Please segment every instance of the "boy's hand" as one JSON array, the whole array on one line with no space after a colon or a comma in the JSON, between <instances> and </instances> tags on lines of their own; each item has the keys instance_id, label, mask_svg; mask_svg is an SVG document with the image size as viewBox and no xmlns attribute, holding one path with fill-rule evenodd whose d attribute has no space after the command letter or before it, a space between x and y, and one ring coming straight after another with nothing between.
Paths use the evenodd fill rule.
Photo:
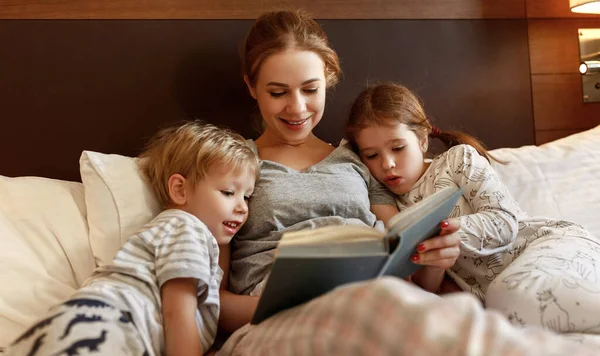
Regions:
<instances>
[{"instance_id":1,"label":"boy's hand","mask_svg":"<svg viewBox=\"0 0 600 356\"><path fill-rule=\"evenodd\" d=\"M460 227L460 220L456 219L449 219L441 223L441 230L440 235L426 240L418 245L416 253L410 257L412 262L417 264L444 269L452 267L458 258L460 253L459 246L461 241L459 235L455 233Z\"/></svg>"}]
</instances>

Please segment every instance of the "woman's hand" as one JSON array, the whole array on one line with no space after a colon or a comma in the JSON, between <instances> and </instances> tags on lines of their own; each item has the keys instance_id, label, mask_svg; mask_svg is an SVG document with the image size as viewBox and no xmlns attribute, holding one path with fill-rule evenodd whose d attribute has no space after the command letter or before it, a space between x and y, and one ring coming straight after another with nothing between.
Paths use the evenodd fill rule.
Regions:
<instances>
[{"instance_id":1,"label":"woman's hand","mask_svg":"<svg viewBox=\"0 0 600 356\"><path fill-rule=\"evenodd\" d=\"M425 267L412 275L412 281L424 289L431 292L436 292L439 290L444 277L445 269L452 267L458 258L459 254L460 237L456 233L460 227L460 220L456 219L449 219L444 221L440 224L441 230L439 235L429 239L418 245L416 253L411 258L413 263L425 265Z\"/></svg>"},{"instance_id":2,"label":"woman's hand","mask_svg":"<svg viewBox=\"0 0 600 356\"><path fill-rule=\"evenodd\" d=\"M460 220L456 219L449 219L444 221L440 224L441 230L440 235L426 240L418 245L416 253L410 257L412 262L423 265L445 269L452 267L455 263L459 256L460 252L459 246L461 241L459 235L454 233L460 228Z\"/></svg>"}]
</instances>

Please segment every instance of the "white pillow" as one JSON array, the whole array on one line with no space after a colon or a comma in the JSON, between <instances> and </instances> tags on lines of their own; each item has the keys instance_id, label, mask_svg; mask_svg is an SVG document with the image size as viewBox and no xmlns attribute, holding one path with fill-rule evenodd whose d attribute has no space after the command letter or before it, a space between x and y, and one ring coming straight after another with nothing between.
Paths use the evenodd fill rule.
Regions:
<instances>
[{"instance_id":1,"label":"white pillow","mask_svg":"<svg viewBox=\"0 0 600 356\"><path fill-rule=\"evenodd\" d=\"M36 252L30 248L22 237L1 211L0 213L0 284L3 288L0 288L0 347L5 347L37 320L46 314L50 306L60 303L69 297L77 289L70 285L50 276L43 263L38 257Z\"/></svg>"},{"instance_id":2,"label":"white pillow","mask_svg":"<svg viewBox=\"0 0 600 356\"><path fill-rule=\"evenodd\" d=\"M86 211L84 200L83 185L79 183L35 177L22 177L12 178L0 176L0 208L7 220L11 222L24 243L34 252L39 260L51 276L76 288L89 276L95 267L93 256L89 244Z\"/></svg>"},{"instance_id":3,"label":"white pillow","mask_svg":"<svg viewBox=\"0 0 600 356\"><path fill-rule=\"evenodd\" d=\"M83 184L33 177L11 178L0 176L0 346L5 346L32 323L45 314L50 306L61 302L71 295L91 273L96 266L89 243L83 189Z\"/></svg>"},{"instance_id":4,"label":"white pillow","mask_svg":"<svg viewBox=\"0 0 600 356\"><path fill-rule=\"evenodd\" d=\"M490 151L496 158L511 162L507 165L502 165L492 162L500 177L520 205L523 210L533 216L544 216L572 221L583 225L595 236L600 238L600 221L598 213L600 208L600 152L600 126L589 130L539 146L526 146L518 148L503 148Z\"/></svg>"},{"instance_id":5,"label":"white pillow","mask_svg":"<svg viewBox=\"0 0 600 356\"><path fill-rule=\"evenodd\" d=\"M98 265L104 265L110 262L118 250L127 239L161 211L161 207L152 190L143 177L137 163L138 159L114 154L106 154L89 151L83 151L80 160L80 171L83 184L85 188L85 202L88 214L90 244Z\"/></svg>"}]
</instances>

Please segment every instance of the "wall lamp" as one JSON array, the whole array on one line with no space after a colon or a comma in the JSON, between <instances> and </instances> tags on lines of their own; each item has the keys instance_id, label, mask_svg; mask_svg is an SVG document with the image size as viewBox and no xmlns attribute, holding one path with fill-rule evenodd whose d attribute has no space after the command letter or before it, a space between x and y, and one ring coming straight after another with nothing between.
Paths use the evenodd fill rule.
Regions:
<instances>
[{"instance_id":1,"label":"wall lamp","mask_svg":"<svg viewBox=\"0 0 600 356\"><path fill-rule=\"evenodd\" d=\"M572 12L579 13L596 14L600 14L600 0L570 0L570 7Z\"/></svg>"}]
</instances>

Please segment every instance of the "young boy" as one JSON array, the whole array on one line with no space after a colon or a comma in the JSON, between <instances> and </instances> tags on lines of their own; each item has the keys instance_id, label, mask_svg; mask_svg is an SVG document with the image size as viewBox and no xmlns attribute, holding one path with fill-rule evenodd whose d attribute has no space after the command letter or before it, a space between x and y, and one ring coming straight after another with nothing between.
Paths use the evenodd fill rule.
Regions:
<instances>
[{"instance_id":1,"label":"young boy","mask_svg":"<svg viewBox=\"0 0 600 356\"><path fill-rule=\"evenodd\" d=\"M141 168L165 209L125 243L109 265L99 267L79 291L63 304L53 307L47 317L33 326L15 341L6 351L8 355L138 355L201 355L208 350L215 338L220 307L219 300L219 288L223 273L218 264L220 246L226 245L246 221L248 214L248 201L259 173L259 160L241 136L231 131L195 121L162 130L154 136L141 156Z\"/></svg>"}]
</instances>

